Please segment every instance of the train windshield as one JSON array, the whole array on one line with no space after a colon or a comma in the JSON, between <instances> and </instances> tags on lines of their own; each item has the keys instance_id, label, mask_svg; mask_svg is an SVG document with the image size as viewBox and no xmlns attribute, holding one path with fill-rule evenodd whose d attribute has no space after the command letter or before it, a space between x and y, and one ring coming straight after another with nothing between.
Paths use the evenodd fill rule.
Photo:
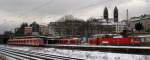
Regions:
<instances>
[{"instance_id":1,"label":"train windshield","mask_svg":"<svg viewBox=\"0 0 150 60\"><path fill-rule=\"evenodd\" d=\"M143 37L144 38L140 38L141 42L144 42L145 38Z\"/></svg>"},{"instance_id":2,"label":"train windshield","mask_svg":"<svg viewBox=\"0 0 150 60\"><path fill-rule=\"evenodd\" d=\"M142 39L138 38L134 38L135 41L140 41Z\"/></svg>"}]
</instances>

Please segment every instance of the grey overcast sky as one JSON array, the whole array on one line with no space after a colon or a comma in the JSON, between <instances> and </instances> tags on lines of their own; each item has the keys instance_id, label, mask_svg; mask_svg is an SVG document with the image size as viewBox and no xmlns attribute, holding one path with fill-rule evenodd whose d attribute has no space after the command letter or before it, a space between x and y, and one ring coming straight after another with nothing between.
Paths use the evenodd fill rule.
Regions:
<instances>
[{"instance_id":1,"label":"grey overcast sky","mask_svg":"<svg viewBox=\"0 0 150 60\"><path fill-rule=\"evenodd\" d=\"M150 0L0 0L0 33L1 33L6 30L12 30L16 27L20 25L22 22L26 22L30 23L34 21L36 21L41 24L47 24L51 21L54 21L65 15L72 15L79 18L87 20L86 19L90 18L89 17L101 18L103 14L103 10L105 6L108 7L110 17L112 17L113 10L115 6L117 6L119 10L119 19L122 20L126 18L126 9L130 10L129 11L129 15L130 17L142 15L140 14L150 14Z\"/></svg>"}]
</instances>

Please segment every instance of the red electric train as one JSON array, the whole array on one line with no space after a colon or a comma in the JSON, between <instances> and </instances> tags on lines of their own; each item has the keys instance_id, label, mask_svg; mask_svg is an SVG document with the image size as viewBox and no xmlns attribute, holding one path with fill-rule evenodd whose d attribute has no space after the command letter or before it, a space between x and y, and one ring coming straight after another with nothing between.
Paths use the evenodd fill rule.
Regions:
<instances>
[{"instance_id":1,"label":"red electric train","mask_svg":"<svg viewBox=\"0 0 150 60\"><path fill-rule=\"evenodd\" d=\"M92 38L88 40L88 44L93 45L141 45L142 43L139 37L128 37L124 38Z\"/></svg>"},{"instance_id":2,"label":"red electric train","mask_svg":"<svg viewBox=\"0 0 150 60\"><path fill-rule=\"evenodd\" d=\"M128 37L124 38L118 37L117 38L109 37L105 38L107 37L103 38L99 37L87 38L89 39L85 42L83 43L81 42L83 41L78 38L68 38L52 37L44 37L40 38L42 37L28 36L24 36L26 37L15 37L11 38L8 40L8 44L19 45L28 45L37 46L51 44L66 45L81 45L87 43L85 44L92 45L145 45L150 46L150 38L148 37Z\"/></svg>"},{"instance_id":3,"label":"red electric train","mask_svg":"<svg viewBox=\"0 0 150 60\"><path fill-rule=\"evenodd\" d=\"M70 45L68 44L72 45L76 45L81 44L80 40L77 38L63 38L59 39L59 42L57 43L61 44L65 44Z\"/></svg>"}]
</instances>

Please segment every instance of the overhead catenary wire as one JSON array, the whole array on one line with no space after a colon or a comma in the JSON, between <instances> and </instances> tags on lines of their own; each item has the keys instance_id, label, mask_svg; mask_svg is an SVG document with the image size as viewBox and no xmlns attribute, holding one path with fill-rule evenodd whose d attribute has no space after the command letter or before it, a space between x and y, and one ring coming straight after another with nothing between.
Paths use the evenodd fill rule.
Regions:
<instances>
[{"instance_id":1,"label":"overhead catenary wire","mask_svg":"<svg viewBox=\"0 0 150 60\"><path fill-rule=\"evenodd\" d=\"M21 17L25 19L25 20L29 20L36 21L37 17L39 20L39 17L40 17L40 20L42 16L40 16L30 17L25 15L29 14L28 15L33 13L34 12L38 11L38 10L43 8L47 6L51 6L51 4L56 0L50 0L42 4L31 9L27 11L25 11L21 14L18 16L17 17L17 18Z\"/></svg>"},{"instance_id":2,"label":"overhead catenary wire","mask_svg":"<svg viewBox=\"0 0 150 60\"><path fill-rule=\"evenodd\" d=\"M115 1L113 0L108 0L106 1L104 2L106 3L98 2L94 3L86 6L80 7L76 9L73 9L73 10L72 14L74 12L78 12L80 10L86 9L92 7L96 5L99 5L104 4L105 6L110 5L112 5L108 8L110 9L109 12L112 11L113 11L114 4L117 5L115 4L119 5L118 0L116 4L113 2L116 2L116 0ZM25 15L26 14L30 14L36 11L37 11L42 8L54 2L54 0L51 0L43 4L32 9L23 13ZM31 19L33 19L33 20L37 18L37 17ZM20 16L22 16L21 14ZM28 13L29 12L31 13Z\"/></svg>"},{"instance_id":3,"label":"overhead catenary wire","mask_svg":"<svg viewBox=\"0 0 150 60\"><path fill-rule=\"evenodd\" d=\"M79 11L87 9L98 5L102 5L106 6L111 4L107 3L111 0L106 0L102 2L98 1L98 3L96 0L96 3L88 4L90 5L80 7L72 10L70 13L78 13ZM100 17L101 17L101 16L100 15Z\"/></svg>"},{"instance_id":4,"label":"overhead catenary wire","mask_svg":"<svg viewBox=\"0 0 150 60\"><path fill-rule=\"evenodd\" d=\"M37 11L42 8L48 5L53 3L55 1L53 0L49 0L49 1L41 5L35 7L29 10L22 13L18 16L16 17L20 17L24 15L33 13L33 12Z\"/></svg>"},{"instance_id":5,"label":"overhead catenary wire","mask_svg":"<svg viewBox=\"0 0 150 60\"><path fill-rule=\"evenodd\" d=\"M85 6L77 8L78 9L73 9L73 12L77 12L79 10L89 8L91 7L99 4L103 2L97 2L99 3L92 4ZM31 18L34 20L39 18L34 17L36 18ZM110 0L106 0L108 1ZM105 2L106 2L106 1L105 0Z\"/></svg>"}]
</instances>

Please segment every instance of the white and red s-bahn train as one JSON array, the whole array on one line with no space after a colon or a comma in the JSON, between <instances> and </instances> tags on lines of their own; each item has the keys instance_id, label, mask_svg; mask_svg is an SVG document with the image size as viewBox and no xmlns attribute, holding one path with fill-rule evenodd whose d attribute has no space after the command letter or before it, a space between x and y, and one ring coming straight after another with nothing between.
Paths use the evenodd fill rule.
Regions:
<instances>
[{"instance_id":1,"label":"white and red s-bahn train","mask_svg":"<svg viewBox=\"0 0 150 60\"><path fill-rule=\"evenodd\" d=\"M43 37L29 36L26 36L22 37L16 37L10 38L7 42L7 44L12 45L26 45L30 46L28 45L33 46L43 46L49 44L49 45L54 44L67 44L68 45L69 44L74 45L79 44L80 41L78 39L72 38L67 38L53 37Z\"/></svg>"},{"instance_id":2,"label":"white and red s-bahn train","mask_svg":"<svg viewBox=\"0 0 150 60\"><path fill-rule=\"evenodd\" d=\"M23 37L11 37L7 42L7 44L14 45L24 45L37 46L43 45L43 40L40 38L33 36L25 36Z\"/></svg>"}]
</instances>

